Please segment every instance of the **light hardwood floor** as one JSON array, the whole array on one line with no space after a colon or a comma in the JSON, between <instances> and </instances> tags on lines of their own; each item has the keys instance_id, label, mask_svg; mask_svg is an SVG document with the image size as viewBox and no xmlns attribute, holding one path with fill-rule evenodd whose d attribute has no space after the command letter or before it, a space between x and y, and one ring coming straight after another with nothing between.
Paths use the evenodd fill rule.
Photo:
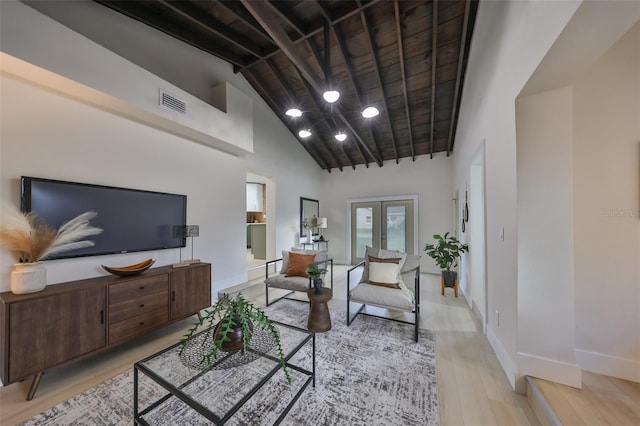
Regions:
<instances>
[{"instance_id":1,"label":"light hardwood floor","mask_svg":"<svg viewBox=\"0 0 640 426\"><path fill-rule=\"evenodd\" d=\"M513 392L478 322L462 297L454 298L452 290L447 290L445 297L440 295L440 277L435 275L421 274L421 326L435 331L436 339L438 383L441 425L536 425L540 424L525 396ZM21 382L0 389L0 425L13 425L92 387L132 367L134 362L158 351L179 339L192 321L186 320L131 343L123 345L113 350L46 372L34 400L28 402L24 399L29 383ZM334 298L330 303L330 307L346 303L346 266L334 266ZM264 303L264 293L261 285L245 292L246 296L258 303ZM344 321L344 318L332 318L333 321Z\"/></svg>"}]
</instances>

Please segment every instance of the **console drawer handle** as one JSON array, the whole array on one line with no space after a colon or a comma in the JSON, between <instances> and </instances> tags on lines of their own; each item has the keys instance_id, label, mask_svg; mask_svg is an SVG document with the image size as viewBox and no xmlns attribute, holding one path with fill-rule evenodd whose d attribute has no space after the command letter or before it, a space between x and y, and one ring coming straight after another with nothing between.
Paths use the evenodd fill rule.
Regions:
<instances>
[{"instance_id":1,"label":"console drawer handle","mask_svg":"<svg viewBox=\"0 0 640 426\"><path fill-rule=\"evenodd\" d=\"M141 287L138 289L143 290L145 289L145 286L139 286Z\"/></svg>"},{"instance_id":2,"label":"console drawer handle","mask_svg":"<svg viewBox=\"0 0 640 426\"><path fill-rule=\"evenodd\" d=\"M142 326L144 325L144 322L140 322L139 325Z\"/></svg>"},{"instance_id":3,"label":"console drawer handle","mask_svg":"<svg viewBox=\"0 0 640 426\"><path fill-rule=\"evenodd\" d=\"M144 304L140 304L140 308L143 308L145 305Z\"/></svg>"}]
</instances>

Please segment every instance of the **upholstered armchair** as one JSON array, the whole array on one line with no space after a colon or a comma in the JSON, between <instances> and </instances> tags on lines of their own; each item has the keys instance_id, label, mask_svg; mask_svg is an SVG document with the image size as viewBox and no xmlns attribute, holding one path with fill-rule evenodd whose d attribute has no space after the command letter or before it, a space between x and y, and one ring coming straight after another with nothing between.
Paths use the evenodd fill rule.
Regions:
<instances>
[{"instance_id":1,"label":"upholstered armchair","mask_svg":"<svg viewBox=\"0 0 640 426\"><path fill-rule=\"evenodd\" d=\"M364 260L347 271L347 326L351 324L359 314L375 316L414 325L414 340L418 342L419 326L419 306L420 272L419 256L408 255L402 252L378 249L367 247ZM367 305L398 311L409 312L414 316L413 322L374 314L364 311ZM363 268L360 281L352 288L352 276L358 268ZM351 302L362 304L351 318L350 307Z\"/></svg>"},{"instance_id":2,"label":"upholstered armchair","mask_svg":"<svg viewBox=\"0 0 640 426\"><path fill-rule=\"evenodd\" d=\"M306 268L309 264L314 263L322 269L326 269L328 271L330 283L330 288L333 289L333 259L329 258L327 252L323 251L314 250L292 249L289 251L282 251L282 258L266 262L265 289L266 305L268 306L290 295L295 292L305 292L313 286L312 280L306 275ZM274 288L288 290L289 292L282 296L272 301L269 300L269 290ZM326 273L323 277L324 286L326 286Z\"/></svg>"}]
</instances>

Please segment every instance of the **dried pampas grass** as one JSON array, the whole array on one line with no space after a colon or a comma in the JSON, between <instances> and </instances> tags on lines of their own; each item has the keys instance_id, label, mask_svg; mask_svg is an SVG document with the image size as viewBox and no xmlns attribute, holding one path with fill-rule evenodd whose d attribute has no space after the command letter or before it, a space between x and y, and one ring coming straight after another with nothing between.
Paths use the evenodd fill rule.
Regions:
<instances>
[{"instance_id":1,"label":"dried pampas grass","mask_svg":"<svg viewBox=\"0 0 640 426\"><path fill-rule=\"evenodd\" d=\"M57 230L51 228L40 219L32 212L24 214L13 208L4 207L0 219L0 244L18 254L19 262L35 262L56 254L81 248L93 246L93 242L83 238L101 233L102 229L90 226L89 221L96 216L97 212L86 212L65 223Z\"/></svg>"}]
</instances>

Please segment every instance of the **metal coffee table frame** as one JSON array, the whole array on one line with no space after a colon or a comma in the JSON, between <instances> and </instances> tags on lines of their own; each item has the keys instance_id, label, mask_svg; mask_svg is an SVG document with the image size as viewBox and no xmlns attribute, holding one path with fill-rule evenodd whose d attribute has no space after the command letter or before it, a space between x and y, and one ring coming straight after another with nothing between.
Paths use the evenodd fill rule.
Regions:
<instances>
[{"instance_id":1,"label":"metal coffee table frame","mask_svg":"<svg viewBox=\"0 0 640 426\"><path fill-rule=\"evenodd\" d=\"M209 367L201 371L194 371L194 375L185 382L178 386L171 383L146 366L145 363L179 346L179 342L134 364L134 393L133 397L134 423L141 425L149 425L149 423L142 417L161 405L174 396L178 398L207 419L217 425L222 425L228 421L262 386L268 382L275 373L282 369L278 358L268 354L260 353L261 356L276 362L274 367L237 402L227 412L222 418L181 390L191 383L209 372L227 358L223 357ZM274 426L280 424L311 382L315 388L316 361L315 344L315 334L305 329L274 321L272 322L278 326L288 328L306 334L305 338L284 356L287 367L308 376L298 391L275 422ZM165 389L169 393L144 409L140 411L138 405L139 372L143 374ZM312 342L312 371L290 363L289 360L310 341Z\"/></svg>"}]
</instances>

